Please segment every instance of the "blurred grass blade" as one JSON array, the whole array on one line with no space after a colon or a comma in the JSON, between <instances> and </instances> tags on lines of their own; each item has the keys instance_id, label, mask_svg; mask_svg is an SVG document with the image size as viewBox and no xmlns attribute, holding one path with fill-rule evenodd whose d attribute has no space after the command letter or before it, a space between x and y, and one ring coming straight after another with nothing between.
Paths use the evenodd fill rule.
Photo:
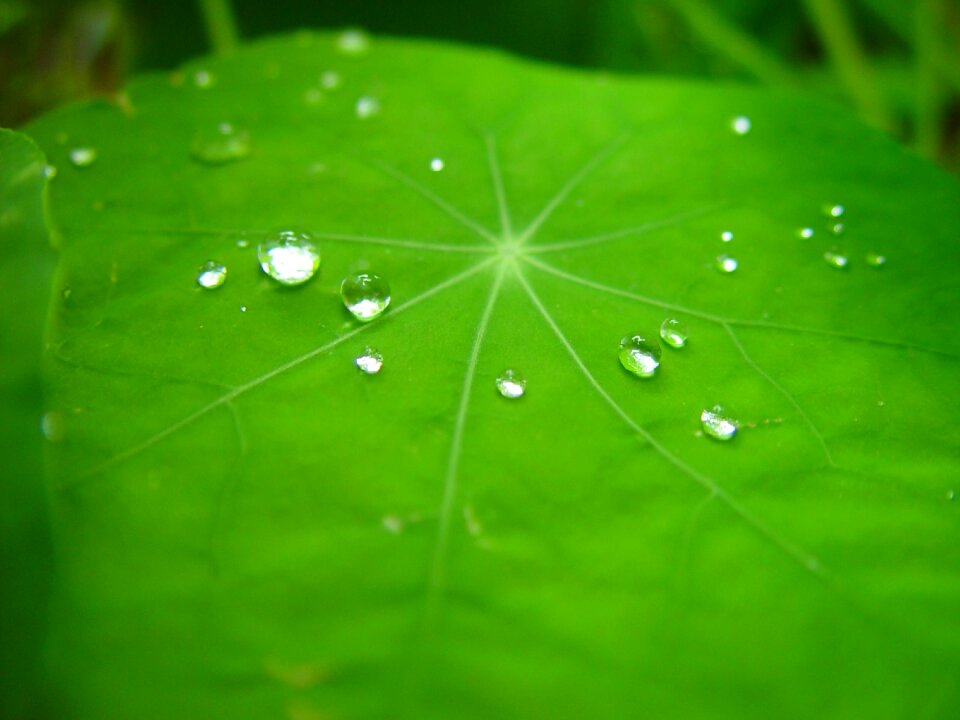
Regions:
<instances>
[{"instance_id":1,"label":"blurred grass blade","mask_svg":"<svg viewBox=\"0 0 960 720\"><path fill-rule=\"evenodd\" d=\"M239 44L239 36L233 11L230 0L199 0L200 8L203 16L211 46L216 54L224 56L229 55L236 51Z\"/></svg>"},{"instance_id":2,"label":"blurred grass blade","mask_svg":"<svg viewBox=\"0 0 960 720\"><path fill-rule=\"evenodd\" d=\"M796 83L796 79L788 66L746 32L702 0L670 0L669 4L686 23L694 34L710 49L744 70L757 79L769 85L791 85Z\"/></svg>"},{"instance_id":3,"label":"blurred grass blade","mask_svg":"<svg viewBox=\"0 0 960 720\"><path fill-rule=\"evenodd\" d=\"M893 115L876 80L869 60L856 35L846 5L838 0L804 0L809 15L839 77L863 117L870 123L887 131L892 131L894 127Z\"/></svg>"},{"instance_id":4,"label":"blurred grass blade","mask_svg":"<svg viewBox=\"0 0 960 720\"><path fill-rule=\"evenodd\" d=\"M941 141L940 133L942 116L943 96L942 86L936 62L941 55L941 29L945 14L944 0L917 0L914 11L915 15L916 52L915 57L916 89L915 130L914 144L918 152L929 158L938 157Z\"/></svg>"}]
</instances>

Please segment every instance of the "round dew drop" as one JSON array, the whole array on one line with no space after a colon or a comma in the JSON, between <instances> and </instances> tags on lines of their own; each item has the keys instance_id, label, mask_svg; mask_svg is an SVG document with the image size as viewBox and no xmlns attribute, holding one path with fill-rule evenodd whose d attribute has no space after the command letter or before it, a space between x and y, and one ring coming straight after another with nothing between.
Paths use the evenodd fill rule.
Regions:
<instances>
[{"instance_id":1,"label":"round dew drop","mask_svg":"<svg viewBox=\"0 0 960 720\"><path fill-rule=\"evenodd\" d=\"M660 329L660 338L669 346L676 349L682 348L686 345L688 338L688 333L686 325L678 319L672 318L667 318L662 323Z\"/></svg>"},{"instance_id":2,"label":"round dew drop","mask_svg":"<svg viewBox=\"0 0 960 720\"><path fill-rule=\"evenodd\" d=\"M731 123L731 127L736 134L742 136L748 134L752 127L752 123L749 117L740 115L734 118Z\"/></svg>"},{"instance_id":3,"label":"round dew drop","mask_svg":"<svg viewBox=\"0 0 960 720\"><path fill-rule=\"evenodd\" d=\"M379 373L383 364L383 355L377 350L369 346L364 349L362 353L355 358L355 364L357 368L365 374L370 375Z\"/></svg>"},{"instance_id":4,"label":"round dew drop","mask_svg":"<svg viewBox=\"0 0 960 720\"><path fill-rule=\"evenodd\" d=\"M222 263L211 260L203 264L197 277L197 284L202 288L209 290L216 289L222 286L226 280L227 276L227 269Z\"/></svg>"},{"instance_id":5,"label":"round dew drop","mask_svg":"<svg viewBox=\"0 0 960 720\"><path fill-rule=\"evenodd\" d=\"M495 384L497 390L502 397L509 399L517 399L521 397L525 394L526 380L523 376L513 369L507 369L496 378Z\"/></svg>"},{"instance_id":6,"label":"round dew drop","mask_svg":"<svg viewBox=\"0 0 960 720\"><path fill-rule=\"evenodd\" d=\"M726 230L721 233L721 238L723 242L731 242L734 238L734 234L731 230Z\"/></svg>"},{"instance_id":7,"label":"round dew drop","mask_svg":"<svg viewBox=\"0 0 960 720\"><path fill-rule=\"evenodd\" d=\"M358 118L363 119L367 119L377 115L380 111L380 103L377 98L370 96L362 96L357 101L355 111Z\"/></svg>"},{"instance_id":8,"label":"round dew drop","mask_svg":"<svg viewBox=\"0 0 960 720\"><path fill-rule=\"evenodd\" d=\"M715 267L721 272L727 274L732 273L738 269L738 261L734 258L725 254L717 256L715 263Z\"/></svg>"},{"instance_id":9,"label":"round dew drop","mask_svg":"<svg viewBox=\"0 0 960 720\"><path fill-rule=\"evenodd\" d=\"M430 162L430 169L434 172L439 172L443 170L445 166L444 160L439 157L434 157Z\"/></svg>"},{"instance_id":10,"label":"round dew drop","mask_svg":"<svg viewBox=\"0 0 960 720\"><path fill-rule=\"evenodd\" d=\"M198 88L203 89L207 89L211 87L215 84L215 76L210 71L204 70L199 70L194 73L193 78L194 85Z\"/></svg>"},{"instance_id":11,"label":"round dew drop","mask_svg":"<svg viewBox=\"0 0 960 720\"><path fill-rule=\"evenodd\" d=\"M881 268L886 264L887 260L886 256L874 252L870 252L865 256L866 263L870 266L876 268Z\"/></svg>"},{"instance_id":12,"label":"round dew drop","mask_svg":"<svg viewBox=\"0 0 960 720\"><path fill-rule=\"evenodd\" d=\"M257 249L257 255L262 271L283 285L291 286L300 285L313 277L319 267L321 258L319 251L308 234L291 230L285 230L278 233L276 237L261 243Z\"/></svg>"},{"instance_id":13,"label":"round dew drop","mask_svg":"<svg viewBox=\"0 0 960 720\"><path fill-rule=\"evenodd\" d=\"M645 338L639 335L625 337L621 340L618 355L620 361L623 367L632 374L641 378L648 378L654 375L659 366L662 352L659 343L655 340Z\"/></svg>"},{"instance_id":14,"label":"round dew drop","mask_svg":"<svg viewBox=\"0 0 960 720\"><path fill-rule=\"evenodd\" d=\"M93 164L97 158L97 150L91 147L80 147L72 149L69 153L69 157L72 164L78 168L84 168Z\"/></svg>"},{"instance_id":15,"label":"round dew drop","mask_svg":"<svg viewBox=\"0 0 960 720\"><path fill-rule=\"evenodd\" d=\"M845 252L837 248L832 248L824 253L824 260L832 267L839 269L846 269L849 264L849 258Z\"/></svg>"},{"instance_id":16,"label":"round dew drop","mask_svg":"<svg viewBox=\"0 0 960 720\"><path fill-rule=\"evenodd\" d=\"M733 438L737 433L739 424L736 420L726 414L722 406L718 405L710 409L704 409L701 414L701 424L705 434L715 439L723 441L727 441Z\"/></svg>"},{"instance_id":17,"label":"round dew drop","mask_svg":"<svg viewBox=\"0 0 960 720\"><path fill-rule=\"evenodd\" d=\"M357 56L365 54L369 51L370 45L370 39L366 32L360 29L354 28L346 30L339 34L336 41L336 46L341 54Z\"/></svg>"},{"instance_id":18,"label":"round dew drop","mask_svg":"<svg viewBox=\"0 0 960 720\"><path fill-rule=\"evenodd\" d=\"M357 319L363 322L369 322L380 316L389 306L391 299L389 284L381 276L370 273L361 273L345 277L341 284L340 291L343 302L348 311Z\"/></svg>"},{"instance_id":19,"label":"round dew drop","mask_svg":"<svg viewBox=\"0 0 960 720\"><path fill-rule=\"evenodd\" d=\"M802 239L809 239L813 237L815 233L813 228L808 227L804 227L797 231L798 236Z\"/></svg>"},{"instance_id":20,"label":"round dew drop","mask_svg":"<svg viewBox=\"0 0 960 720\"><path fill-rule=\"evenodd\" d=\"M342 79L339 73L332 70L323 72L320 79L321 87L328 91L336 90L342 85Z\"/></svg>"},{"instance_id":21,"label":"round dew drop","mask_svg":"<svg viewBox=\"0 0 960 720\"><path fill-rule=\"evenodd\" d=\"M839 218L843 216L845 212L845 206L837 204L836 205L828 204L823 207L823 214L829 218Z\"/></svg>"}]
</instances>

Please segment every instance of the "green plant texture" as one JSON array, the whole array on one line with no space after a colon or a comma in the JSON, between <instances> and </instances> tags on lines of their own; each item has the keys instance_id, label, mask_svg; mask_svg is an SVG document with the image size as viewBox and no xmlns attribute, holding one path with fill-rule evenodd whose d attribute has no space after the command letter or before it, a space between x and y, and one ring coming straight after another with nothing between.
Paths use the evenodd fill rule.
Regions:
<instances>
[{"instance_id":1,"label":"green plant texture","mask_svg":"<svg viewBox=\"0 0 960 720\"><path fill-rule=\"evenodd\" d=\"M763 718L949 718L960 712L960 433L957 426L960 184L830 105L773 91L573 72L439 44L299 32L133 83L121 104L95 102L64 108L26 127L60 172L50 184L50 207L61 243L47 337L47 481L56 561L46 649L51 717L68 718ZM319 275L299 287L282 287L258 268L256 245L286 228L308 232L322 249ZM689 326L685 348L665 346L654 377L637 379L617 361L621 337L654 337L669 317ZM392 304L380 318L360 324L343 309L339 282L353 272L377 272L392 285ZM740 422L737 435L725 443L703 434L700 412L720 404ZM527 377L523 398L502 398L494 381L509 368ZM202 290L196 274L208 259L228 268L222 288ZM245 141L213 157L202 150L224 125ZM353 363L367 345L383 353L383 371L365 376ZM70 162L79 147L97 151L93 162ZM721 254L737 260L735 272L717 270ZM749 133L732 129L740 116L751 119Z\"/></svg>"}]
</instances>

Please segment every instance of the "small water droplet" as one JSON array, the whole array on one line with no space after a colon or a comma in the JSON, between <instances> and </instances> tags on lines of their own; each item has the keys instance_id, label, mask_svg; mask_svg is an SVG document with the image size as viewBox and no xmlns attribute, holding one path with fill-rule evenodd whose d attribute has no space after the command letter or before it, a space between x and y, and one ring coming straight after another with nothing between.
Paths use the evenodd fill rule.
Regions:
<instances>
[{"instance_id":1,"label":"small water droplet","mask_svg":"<svg viewBox=\"0 0 960 720\"><path fill-rule=\"evenodd\" d=\"M290 230L278 232L277 236L260 244L257 249L258 260L264 272L282 284L292 286L301 284L309 280L319 268L321 258L317 247L307 233Z\"/></svg>"},{"instance_id":2,"label":"small water droplet","mask_svg":"<svg viewBox=\"0 0 960 720\"><path fill-rule=\"evenodd\" d=\"M49 411L42 416L40 424L41 431L47 441L56 443L62 441L65 435L65 430L63 417L62 413L55 411Z\"/></svg>"},{"instance_id":3,"label":"small water droplet","mask_svg":"<svg viewBox=\"0 0 960 720\"><path fill-rule=\"evenodd\" d=\"M379 373L383 364L383 357L381 353L374 348L367 346L355 359L355 365L364 373L370 375Z\"/></svg>"},{"instance_id":4,"label":"small water droplet","mask_svg":"<svg viewBox=\"0 0 960 720\"><path fill-rule=\"evenodd\" d=\"M250 244L249 240L245 238L241 238L236 241L236 247L243 249L248 248Z\"/></svg>"},{"instance_id":5,"label":"small water droplet","mask_svg":"<svg viewBox=\"0 0 960 720\"><path fill-rule=\"evenodd\" d=\"M724 242L731 242L734 238L734 234L731 230L726 230L721 233L721 240Z\"/></svg>"},{"instance_id":6,"label":"small water droplet","mask_svg":"<svg viewBox=\"0 0 960 720\"><path fill-rule=\"evenodd\" d=\"M648 378L653 376L659 366L662 352L659 343L655 340L646 338L640 335L622 337L618 353L619 360L624 368L635 376L642 378Z\"/></svg>"},{"instance_id":7,"label":"small water droplet","mask_svg":"<svg viewBox=\"0 0 960 720\"><path fill-rule=\"evenodd\" d=\"M802 239L810 239L814 237L815 233L814 229L809 227L804 227L797 231L798 236Z\"/></svg>"},{"instance_id":8,"label":"small water droplet","mask_svg":"<svg viewBox=\"0 0 960 720\"><path fill-rule=\"evenodd\" d=\"M197 282L200 287L210 290L218 288L222 286L226 280L227 276L227 269L222 263L211 260L203 264L197 277Z\"/></svg>"},{"instance_id":9,"label":"small water droplet","mask_svg":"<svg viewBox=\"0 0 960 720\"><path fill-rule=\"evenodd\" d=\"M445 166L445 163L443 159L439 157L434 157L430 162L430 169L435 172L439 172L443 170Z\"/></svg>"},{"instance_id":10,"label":"small water droplet","mask_svg":"<svg viewBox=\"0 0 960 720\"><path fill-rule=\"evenodd\" d=\"M344 278L341 284L340 291L343 302L348 311L357 319L363 322L368 322L380 316L389 305L391 300L389 284L380 276L370 273L359 273Z\"/></svg>"},{"instance_id":11,"label":"small water droplet","mask_svg":"<svg viewBox=\"0 0 960 720\"><path fill-rule=\"evenodd\" d=\"M398 535L404 530L405 523L401 518L395 515L384 515L382 518L382 524L385 530L391 534Z\"/></svg>"},{"instance_id":12,"label":"small water droplet","mask_svg":"<svg viewBox=\"0 0 960 720\"><path fill-rule=\"evenodd\" d=\"M329 70L322 73L320 80L321 87L326 90L331 91L338 89L342 83L342 77L337 71Z\"/></svg>"},{"instance_id":13,"label":"small water droplet","mask_svg":"<svg viewBox=\"0 0 960 720\"><path fill-rule=\"evenodd\" d=\"M319 105L325 98L323 92L318 88L309 88L304 93L304 102L309 105Z\"/></svg>"},{"instance_id":14,"label":"small water droplet","mask_svg":"<svg viewBox=\"0 0 960 720\"><path fill-rule=\"evenodd\" d=\"M735 133L742 136L748 134L752 127L752 123L749 117L740 115L734 118L731 123L732 128Z\"/></svg>"},{"instance_id":15,"label":"small water droplet","mask_svg":"<svg viewBox=\"0 0 960 720\"><path fill-rule=\"evenodd\" d=\"M511 369L507 369L496 378L495 385L497 390L502 397L509 399L517 399L521 397L525 394L526 378L515 370Z\"/></svg>"},{"instance_id":16,"label":"small water droplet","mask_svg":"<svg viewBox=\"0 0 960 720\"><path fill-rule=\"evenodd\" d=\"M351 28L341 32L337 38L336 45L338 50L342 53L348 55L361 55L365 54L369 51L370 43L370 38L362 29Z\"/></svg>"},{"instance_id":17,"label":"small water droplet","mask_svg":"<svg viewBox=\"0 0 960 720\"><path fill-rule=\"evenodd\" d=\"M829 224L829 230L835 235L841 235L845 232L845 227L844 223L838 223Z\"/></svg>"},{"instance_id":18,"label":"small water droplet","mask_svg":"<svg viewBox=\"0 0 960 720\"><path fill-rule=\"evenodd\" d=\"M42 172L42 176L48 179L52 179L56 177L58 173L57 168L52 165L48 164L43 167Z\"/></svg>"},{"instance_id":19,"label":"small water droplet","mask_svg":"<svg viewBox=\"0 0 960 720\"><path fill-rule=\"evenodd\" d=\"M710 409L704 409L701 414L701 423L704 433L713 438L725 441L732 439L736 434L738 429L739 423L727 414L722 406L717 405Z\"/></svg>"},{"instance_id":20,"label":"small water droplet","mask_svg":"<svg viewBox=\"0 0 960 720\"><path fill-rule=\"evenodd\" d=\"M886 256L874 252L870 252L865 256L866 263L870 266L876 268L882 268L887 262Z\"/></svg>"},{"instance_id":21,"label":"small water droplet","mask_svg":"<svg viewBox=\"0 0 960 720\"><path fill-rule=\"evenodd\" d=\"M247 306L240 306L240 308L239 308L241 312L246 313L247 311Z\"/></svg>"},{"instance_id":22,"label":"small water droplet","mask_svg":"<svg viewBox=\"0 0 960 720\"><path fill-rule=\"evenodd\" d=\"M824 258L828 265L835 268L844 269L848 267L849 263L849 259L846 253L841 249L834 247L824 253Z\"/></svg>"},{"instance_id":23,"label":"small water droplet","mask_svg":"<svg viewBox=\"0 0 960 720\"><path fill-rule=\"evenodd\" d=\"M830 218L839 218L843 216L845 212L845 206L838 204L828 204L823 206L823 211L824 215Z\"/></svg>"},{"instance_id":24,"label":"small water droplet","mask_svg":"<svg viewBox=\"0 0 960 720\"><path fill-rule=\"evenodd\" d=\"M97 150L91 147L79 147L72 149L69 153L69 157L72 164L78 168L83 168L91 165L97 160Z\"/></svg>"},{"instance_id":25,"label":"small water droplet","mask_svg":"<svg viewBox=\"0 0 960 720\"><path fill-rule=\"evenodd\" d=\"M738 266L738 261L734 258L725 254L717 256L715 263L715 266L720 272L728 274L737 270Z\"/></svg>"},{"instance_id":26,"label":"small water droplet","mask_svg":"<svg viewBox=\"0 0 960 720\"><path fill-rule=\"evenodd\" d=\"M676 349L683 348L686 344L688 340L688 331L685 323L675 318L667 318L662 323L660 329L660 336L667 345Z\"/></svg>"},{"instance_id":27,"label":"small water droplet","mask_svg":"<svg viewBox=\"0 0 960 720\"><path fill-rule=\"evenodd\" d=\"M201 69L196 71L193 75L193 81L195 86L202 89L207 89L211 87L215 84L215 76L208 70Z\"/></svg>"},{"instance_id":28,"label":"small water droplet","mask_svg":"<svg viewBox=\"0 0 960 720\"><path fill-rule=\"evenodd\" d=\"M362 96L357 101L355 111L358 118L363 119L367 119L377 115L380 111L380 103L377 98L370 96Z\"/></svg>"},{"instance_id":29,"label":"small water droplet","mask_svg":"<svg viewBox=\"0 0 960 720\"><path fill-rule=\"evenodd\" d=\"M957 494L955 490L950 490L947 494L947 499L952 502L956 500Z\"/></svg>"},{"instance_id":30,"label":"small water droplet","mask_svg":"<svg viewBox=\"0 0 960 720\"><path fill-rule=\"evenodd\" d=\"M249 131L237 128L228 122L221 122L213 128L199 131L195 136L191 151L193 159L203 163L215 165L223 164L242 159L250 155L252 147Z\"/></svg>"}]
</instances>

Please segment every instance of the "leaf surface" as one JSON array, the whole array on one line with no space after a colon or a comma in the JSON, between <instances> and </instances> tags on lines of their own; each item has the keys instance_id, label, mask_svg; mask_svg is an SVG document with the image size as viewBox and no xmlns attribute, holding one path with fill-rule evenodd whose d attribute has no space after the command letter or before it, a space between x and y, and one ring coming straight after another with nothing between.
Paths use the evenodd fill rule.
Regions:
<instances>
[{"instance_id":1,"label":"leaf surface","mask_svg":"<svg viewBox=\"0 0 960 720\"><path fill-rule=\"evenodd\" d=\"M948 717L960 707L960 505L952 501L958 480L958 183L826 105L749 89L589 75L523 63L487 52L377 39L366 53L344 54L335 36L303 34L256 44L229 60L207 61L132 85L124 103L70 107L29 128L60 168L52 203L63 236L53 346L52 398L67 420L63 440L50 448L58 555L51 656L68 717L712 717ZM323 248L320 275L300 288L283 288L257 269L256 243L289 226L307 230ZM657 376L641 381L620 367L616 350L626 334L653 337L668 316L690 326L687 348L665 348ZM372 324L353 322L337 296L341 278L360 269L379 273L392 284L393 305ZM223 122L250 135L249 155L215 165L195 160L190 149ZM702 435L700 413L718 403L735 413L741 431L726 444ZM525 397L511 402L497 394L494 380L509 367L527 376ZM212 258L228 267L227 283L213 292L196 286L198 267ZM367 344L383 352L383 371L365 377L352 362ZM834 237L822 206L844 205L844 233ZM71 167L68 153L82 146L98 151L88 167ZM823 260L835 244L850 258L844 270ZM740 263L729 275L714 266L724 252ZM357 116L364 97L376 99L380 112ZM753 121L746 136L730 129L741 114ZM878 269L864 261L869 252L890 258Z\"/></svg>"}]
</instances>

